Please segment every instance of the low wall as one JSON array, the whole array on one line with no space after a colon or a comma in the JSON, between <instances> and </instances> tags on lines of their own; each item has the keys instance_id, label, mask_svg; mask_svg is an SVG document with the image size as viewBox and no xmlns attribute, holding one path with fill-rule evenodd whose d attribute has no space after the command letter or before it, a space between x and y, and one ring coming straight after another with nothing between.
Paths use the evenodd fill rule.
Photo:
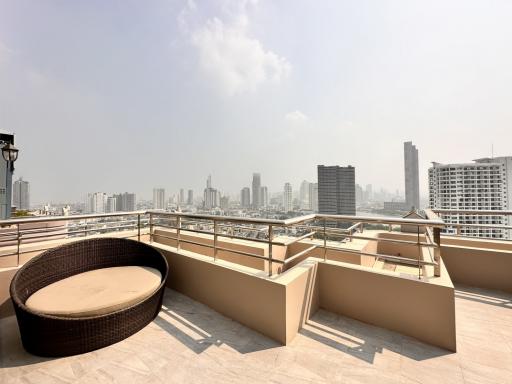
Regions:
<instances>
[{"instance_id":1,"label":"low wall","mask_svg":"<svg viewBox=\"0 0 512 384\"><path fill-rule=\"evenodd\" d=\"M275 279L268 279L264 275L241 270L234 266L230 267L228 262L222 261L213 262L210 258L184 251L179 252L166 246L154 243L153 245L160 249L168 261L170 270L167 286L172 289L184 294L208 306L222 314L285 345L292 340L305 321L318 306L318 299L315 292L316 263L311 262L281 275Z\"/></svg>"},{"instance_id":2,"label":"low wall","mask_svg":"<svg viewBox=\"0 0 512 384\"><path fill-rule=\"evenodd\" d=\"M478 287L504 291L512 293L512 251L498 250L494 250L483 248L468 247L457 245L446 245L442 240L441 255L443 260L453 282Z\"/></svg>"},{"instance_id":3,"label":"low wall","mask_svg":"<svg viewBox=\"0 0 512 384\"><path fill-rule=\"evenodd\" d=\"M423 341L456 352L455 306L453 286L432 284L417 280L409 279L369 270L365 268L346 264L331 262L320 262L318 266L318 282L319 306L326 310L408 335Z\"/></svg>"}]
</instances>

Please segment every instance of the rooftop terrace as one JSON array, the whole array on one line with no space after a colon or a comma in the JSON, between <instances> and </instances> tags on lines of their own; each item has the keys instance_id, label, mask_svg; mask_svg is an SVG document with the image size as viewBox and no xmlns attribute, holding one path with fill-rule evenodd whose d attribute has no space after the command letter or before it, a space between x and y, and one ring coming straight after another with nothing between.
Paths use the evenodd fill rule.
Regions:
<instances>
[{"instance_id":1,"label":"rooftop terrace","mask_svg":"<svg viewBox=\"0 0 512 384\"><path fill-rule=\"evenodd\" d=\"M0 236L0 383L108 383L213 382L466 383L512 383L512 242L441 235L443 221L436 217L425 220L353 217L345 228L325 226L325 218L312 216L293 219L288 222L159 213L135 213L11 221ZM33 356L24 351L8 296L8 284L19 266L45 249L76 240L77 236L107 236L130 237L151 244L162 252L171 268L161 312L152 323L134 335L114 345L81 355L54 359Z\"/></svg>"}]
</instances>

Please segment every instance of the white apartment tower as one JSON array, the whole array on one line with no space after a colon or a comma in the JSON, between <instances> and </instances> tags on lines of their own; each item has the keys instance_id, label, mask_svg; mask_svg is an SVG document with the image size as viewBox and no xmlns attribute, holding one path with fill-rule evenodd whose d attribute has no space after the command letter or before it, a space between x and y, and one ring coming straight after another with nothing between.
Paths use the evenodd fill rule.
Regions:
<instances>
[{"instance_id":1,"label":"white apartment tower","mask_svg":"<svg viewBox=\"0 0 512 384\"><path fill-rule=\"evenodd\" d=\"M434 163L429 170L429 204L431 208L437 209L460 210L510 210L512 203L512 157L489 158L477 159L473 163L453 164L444 164ZM512 225L512 217L500 215L479 216L468 214L443 214L444 222L451 223L505 225ZM512 239L512 231L498 228L461 227L460 235L507 239ZM452 228L447 231L453 234L456 229Z\"/></svg>"},{"instance_id":2,"label":"white apartment tower","mask_svg":"<svg viewBox=\"0 0 512 384\"><path fill-rule=\"evenodd\" d=\"M13 205L16 206L17 210L30 210L30 187L29 182L25 181L20 177L17 181L14 182L13 187Z\"/></svg>"},{"instance_id":3,"label":"white apartment tower","mask_svg":"<svg viewBox=\"0 0 512 384\"><path fill-rule=\"evenodd\" d=\"M293 202L292 187L290 183L285 183L284 187L283 202L283 207L285 212L289 212L293 210Z\"/></svg>"},{"instance_id":4,"label":"white apartment tower","mask_svg":"<svg viewBox=\"0 0 512 384\"><path fill-rule=\"evenodd\" d=\"M406 205L408 209L419 209L419 199L420 201L419 192L419 176L418 153L417 147L410 142L404 142L404 163L405 183Z\"/></svg>"},{"instance_id":5,"label":"white apartment tower","mask_svg":"<svg viewBox=\"0 0 512 384\"><path fill-rule=\"evenodd\" d=\"M165 189L163 188L154 188L153 191L153 209L164 209L166 208L165 203Z\"/></svg>"}]
</instances>

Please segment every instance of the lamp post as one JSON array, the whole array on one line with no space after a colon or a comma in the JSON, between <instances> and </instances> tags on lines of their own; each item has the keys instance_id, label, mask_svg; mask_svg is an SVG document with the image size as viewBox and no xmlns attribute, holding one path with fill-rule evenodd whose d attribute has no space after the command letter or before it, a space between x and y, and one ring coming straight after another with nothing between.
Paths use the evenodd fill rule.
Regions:
<instances>
[{"instance_id":1,"label":"lamp post","mask_svg":"<svg viewBox=\"0 0 512 384\"><path fill-rule=\"evenodd\" d=\"M5 189L4 193L5 199L5 219L10 218L11 214L11 209L12 201L11 203L12 183L12 174L14 170L14 163L18 157L18 149L14 147L14 145L8 142L2 148L2 155L6 163L6 170Z\"/></svg>"}]
</instances>

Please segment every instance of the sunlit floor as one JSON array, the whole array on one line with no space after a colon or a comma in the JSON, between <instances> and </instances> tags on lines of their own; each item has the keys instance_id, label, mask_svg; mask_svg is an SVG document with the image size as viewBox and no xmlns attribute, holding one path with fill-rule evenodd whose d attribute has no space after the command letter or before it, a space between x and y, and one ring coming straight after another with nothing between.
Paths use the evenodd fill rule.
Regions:
<instances>
[{"instance_id":1,"label":"sunlit floor","mask_svg":"<svg viewBox=\"0 0 512 384\"><path fill-rule=\"evenodd\" d=\"M181 383L227 383L231 382L312 383L332 382L353 383L512 383L512 295L458 286L456 296L458 352L452 353L422 343L402 335L321 310L317 312L290 345L285 347L261 335L174 291L167 290L163 310L155 321L135 335L115 345L83 355L57 359L44 359L29 355L21 347L15 317L0 320L0 383Z\"/></svg>"}]
</instances>

